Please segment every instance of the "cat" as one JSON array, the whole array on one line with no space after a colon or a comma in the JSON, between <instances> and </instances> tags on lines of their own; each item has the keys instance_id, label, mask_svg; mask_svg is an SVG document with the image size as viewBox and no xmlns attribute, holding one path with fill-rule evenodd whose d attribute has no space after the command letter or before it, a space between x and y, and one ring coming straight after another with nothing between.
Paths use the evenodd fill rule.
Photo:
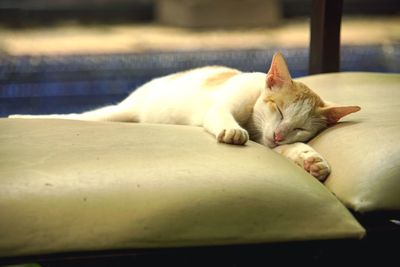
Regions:
<instances>
[{"instance_id":1,"label":"cat","mask_svg":"<svg viewBox=\"0 0 400 267\"><path fill-rule=\"evenodd\" d=\"M207 131L215 136L219 142L238 145L243 145L250 139L275 150L288 158L322 182L330 174L330 167L327 161L311 147L305 143L329 126L336 123L344 116L360 110L359 106L343 106L328 104L303 83L292 80L288 67L282 54L278 52L274 54L269 70L266 74L258 72L248 73L222 66L209 66L181 72L155 79L141 86L120 103L79 114L49 115L11 115L10 118L56 118L81 120L156 123L188 125L203 127Z\"/></svg>"}]
</instances>

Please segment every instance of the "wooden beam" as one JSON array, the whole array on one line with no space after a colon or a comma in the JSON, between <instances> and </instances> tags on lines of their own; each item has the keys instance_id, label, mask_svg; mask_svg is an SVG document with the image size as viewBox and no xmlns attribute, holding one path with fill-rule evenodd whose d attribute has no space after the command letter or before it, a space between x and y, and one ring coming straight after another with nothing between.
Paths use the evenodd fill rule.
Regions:
<instances>
[{"instance_id":1,"label":"wooden beam","mask_svg":"<svg viewBox=\"0 0 400 267\"><path fill-rule=\"evenodd\" d=\"M311 74L331 72L338 72L340 68L340 33L342 12L343 0L312 0L311 21L310 29L311 33L309 64L309 73Z\"/></svg>"}]
</instances>

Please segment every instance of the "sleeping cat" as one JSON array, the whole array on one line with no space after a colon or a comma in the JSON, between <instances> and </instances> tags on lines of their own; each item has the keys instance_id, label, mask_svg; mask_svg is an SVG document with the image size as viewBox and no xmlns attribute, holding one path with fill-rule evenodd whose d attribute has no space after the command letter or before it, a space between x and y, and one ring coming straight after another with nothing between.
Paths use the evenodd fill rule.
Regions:
<instances>
[{"instance_id":1,"label":"sleeping cat","mask_svg":"<svg viewBox=\"0 0 400 267\"><path fill-rule=\"evenodd\" d=\"M12 115L11 118L57 118L82 120L156 123L190 125L203 127L207 131L215 136L218 141L229 144L244 145L249 139L274 149L293 161L322 182L330 173L330 167L324 158L309 146L303 143L309 140L326 127L337 122L342 117L361 109L357 106L338 106L325 103L322 99L303 84L292 80L286 63L281 53L275 53L268 73L245 73L235 69L218 66L210 66L177 73L152 80L139 88L117 105L113 105L80 114L50 115Z\"/></svg>"}]
</instances>

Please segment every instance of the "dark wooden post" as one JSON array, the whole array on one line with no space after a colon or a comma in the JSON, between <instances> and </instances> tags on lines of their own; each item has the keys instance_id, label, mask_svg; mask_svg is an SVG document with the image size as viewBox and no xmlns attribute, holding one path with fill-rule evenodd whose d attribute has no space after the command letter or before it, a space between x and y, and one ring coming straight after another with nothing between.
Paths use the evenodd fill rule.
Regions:
<instances>
[{"instance_id":1,"label":"dark wooden post","mask_svg":"<svg viewBox=\"0 0 400 267\"><path fill-rule=\"evenodd\" d=\"M309 68L309 73L311 74L331 72L338 72L340 67L340 33L342 12L343 0L312 0L311 21L311 36L310 45Z\"/></svg>"}]
</instances>

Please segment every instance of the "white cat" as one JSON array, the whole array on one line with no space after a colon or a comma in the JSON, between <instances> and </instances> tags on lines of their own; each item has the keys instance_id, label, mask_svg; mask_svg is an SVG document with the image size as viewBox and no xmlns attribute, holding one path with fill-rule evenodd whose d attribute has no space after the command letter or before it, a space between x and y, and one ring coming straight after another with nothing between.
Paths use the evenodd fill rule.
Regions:
<instances>
[{"instance_id":1,"label":"white cat","mask_svg":"<svg viewBox=\"0 0 400 267\"><path fill-rule=\"evenodd\" d=\"M250 139L274 149L296 163L322 182L330 173L330 167L320 154L304 143L328 126L335 123L344 116L360 110L359 106L336 106L327 104L304 84L292 80L284 58L280 53L275 53L268 73L245 73L235 69L217 66L210 66L177 73L152 80L136 90L120 103L80 114L50 115L12 115L11 118L56 118L99 121L139 122L190 125L202 127L215 136L218 141L224 143L242 145Z\"/></svg>"}]
</instances>

